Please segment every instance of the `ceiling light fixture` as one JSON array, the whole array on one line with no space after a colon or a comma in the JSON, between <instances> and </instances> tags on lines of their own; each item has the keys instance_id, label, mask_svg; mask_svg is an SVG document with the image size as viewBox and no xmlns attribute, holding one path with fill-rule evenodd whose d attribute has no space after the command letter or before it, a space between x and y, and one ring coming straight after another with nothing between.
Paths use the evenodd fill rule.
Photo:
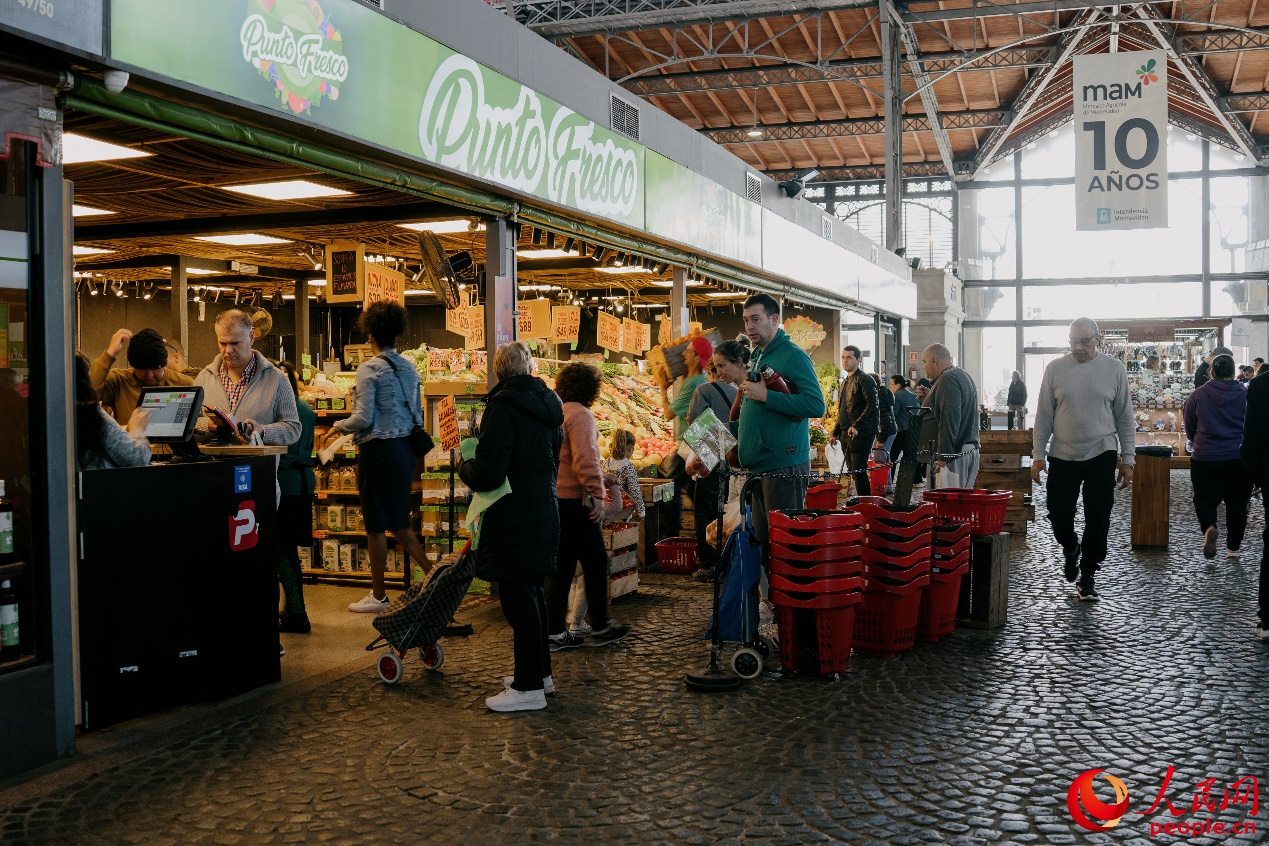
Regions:
<instances>
[{"instance_id":1,"label":"ceiling light fixture","mask_svg":"<svg viewBox=\"0 0 1269 846\"><path fill-rule=\"evenodd\" d=\"M628 266L602 267L596 269L600 272L611 274L650 274L653 272L648 268L636 265Z\"/></svg>"},{"instance_id":2,"label":"ceiling light fixture","mask_svg":"<svg viewBox=\"0 0 1269 846\"><path fill-rule=\"evenodd\" d=\"M308 280L307 284L311 287L325 287L327 284L327 280L323 278L314 279Z\"/></svg>"},{"instance_id":3,"label":"ceiling light fixture","mask_svg":"<svg viewBox=\"0 0 1269 846\"><path fill-rule=\"evenodd\" d=\"M281 201L352 195L350 191L320 184L306 180L285 180L275 182L220 186L223 190L268 200Z\"/></svg>"},{"instance_id":4,"label":"ceiling light fixture","mask_svg":"<svg viewBox=\"0 0 1269 846\"><path fill-rule=\"evenodd\" d=\"M145 284L144 291L141 298L145 300L150 300L153 296L155 288L155 283L150 282Z\"/></svg>"},{"instance_id":5,"label":"ceiling light fixture","mask_svg":"<svg viewBox=\"0 0 1269 846\"><path fill-rule=\"evenodd\" d=\"M256 233L241 233L235 234L196 237L197 240L231 246L257 246L289 243L289 239L283 239Z\"/></svg>"},{"instance_id":6,"label":"ceiling light fixture","mask_svg":"<svg viewBox=\"0 0 1269 846\"><path fill-rule=\"evenodd\" d=\"M73 217L86 217L118 214L114 211L77 204L73 204Z\"/></svg>"},{"instance_id":7,"label":"ceiling light fixture","mask_svg":"<svg viewBox=\"0 0 1269 846\"><path fill-rule=\"evenodd\" d=\"M522 258L533 259L566 258L571 257L571 254L561 249L536 249L534 250L522 250L519 254Z\"/></svg>"},{"instance_id":8,"label":"ceiling light fixture","mask_svg":"<svg viewBox=\"0 0 1269 846\"><path fill-rule=\"evenodd\" d=\"M114 250L87 246L73 245L73 255L80 256L94 255L110 253Z\"/></svg>"},{"instance_id":9,"label":"ceiling light fixture","mask_svg":"<svg viewBox=\"0 0 1269 846\"><path fill-rule=\"evenodd\" d=\"M152 153L115 144L75 133L62 133L62 161L64 165L115 160L151 156Z\"/></svg>"}]
</instances>

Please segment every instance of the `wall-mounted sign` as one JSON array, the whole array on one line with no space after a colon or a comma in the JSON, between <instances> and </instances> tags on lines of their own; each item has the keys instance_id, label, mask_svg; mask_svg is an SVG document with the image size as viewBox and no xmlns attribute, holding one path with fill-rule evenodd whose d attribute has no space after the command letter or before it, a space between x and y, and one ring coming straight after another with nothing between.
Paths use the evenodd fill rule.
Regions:
<instances>
[{"instance_id":1,"label":"wall-mounted sign","mask_svg":"<svg viewBox=\"0 0 1269 846\"><path fill-rule=\"evenodd\" d=\"M579 340L581 307L573 306L557 306L552 309L553 335L553 341L557 344L575 343Z\"/></svg>"},{"instance_id":2,"label":"wall-mounted sign","mask_svg":"<svg viewBox=\"0 0 1269 846\"><path fill-rule=\"evenodd\" d=\"M254 0L209 3L205 0L112 0L109 43L112 60L235 98L450 170L588 214L642 229L644 218L644 147L523 85L354 0Z\"/></svg>"},{"instance_id":3,"label":"wall-mounted sign","mask_svg":"<svg viewBox=\"0 0 1269 846\"><path fill-rule=\"evenodd\" d=\"M1167 87L1167 55L1162 51L1134 51L1117 53L1075 56L1073 62L1076 223L1077 230L1116 230L1167 227L1168 200L1167 135L1168 100Z\"/></svg>"},{"instance_id":4,"label":"wall-mounted sign","mask_svg":"<svg viewBox=\"0 0 1269 846\"><path fill-rule=\"evenodd\" d=\"M327 281L326 298L328 303L361 303L364 299L364 245L353 242L337 242L326 247L326 261Z\"/></svg>"},{"instance_id":5,"label":"wall-mounted sign","mask_svg":"<svg viewBox=\"0 0 1269 846\"><path fill-rule=\"evenodd\" d=\"M785 320L783 327L795 345L809 353L820 346L828 334L822 325L804 315L799 315Z\"/></svg>"},{"instance_id":6,"label":"wall-mounted sign","mask_svg":"<svg viewBox=\"0 0 1269 846\"><path fill-rule=\"evenodd\" d=\"M371 262L365 265L365 292L363 305L367 307L380 300L395 302L403 306L405 305L405 284L406 278L404 274L379 264Z\"/></svg>"}]
</instances>

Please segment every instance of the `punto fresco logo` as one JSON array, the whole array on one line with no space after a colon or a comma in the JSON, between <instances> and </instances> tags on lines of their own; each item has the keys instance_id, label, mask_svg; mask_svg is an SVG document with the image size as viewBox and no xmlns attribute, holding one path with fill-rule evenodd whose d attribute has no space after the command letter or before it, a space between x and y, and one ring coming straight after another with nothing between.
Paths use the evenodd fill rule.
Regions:
<instances>
[{"instance_id":1,"label":"punto fresco logo","mask_svg":"<svg viewBox=\"0 0 1269 846\"><path fill-rule=\"evenodd\" d=\"M240 41L243 58L274 84L274 92L284 107L297 114L307 112L326 97L336 101L349 72L349 61L343 54L342 35L316 0L249 0L246 17L240 29Z\"/></svg>"},{"instance_id":2,"label":"punto fresco logo","mask_svg":"<svg viewBox=\"0 0 1269 846\"><path fill-rule=\"evenodd\" d=\"M1085 771L1074 779L1068 790L1067 799L1068 810L1075 822L1083 828L1092 831L1103 831L1117 826L1127 812L1130 800L1127 788L1123 781L1099 768L1094 768ZM1108 804L1100 800L1094 792L1094 780L1099 776L1113 787L1116 801Z\"/></svg>"}]
</instances>

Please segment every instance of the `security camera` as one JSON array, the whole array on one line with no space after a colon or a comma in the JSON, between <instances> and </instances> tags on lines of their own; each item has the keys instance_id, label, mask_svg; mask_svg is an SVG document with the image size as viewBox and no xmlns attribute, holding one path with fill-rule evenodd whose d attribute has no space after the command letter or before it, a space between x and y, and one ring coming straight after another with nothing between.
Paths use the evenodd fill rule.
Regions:
<instances>
[{"instance_id":1,"label":"security camera","mask_svg":"<svg viewBox=\"0 0 1269 846\"><path fill-rule=\"evenodd\" d=\"M103 72L102 78L105 87L109 92L117 94L126 89L130 79L130 73L121 70L111 69Z\"/></svg>"}]
</instances>

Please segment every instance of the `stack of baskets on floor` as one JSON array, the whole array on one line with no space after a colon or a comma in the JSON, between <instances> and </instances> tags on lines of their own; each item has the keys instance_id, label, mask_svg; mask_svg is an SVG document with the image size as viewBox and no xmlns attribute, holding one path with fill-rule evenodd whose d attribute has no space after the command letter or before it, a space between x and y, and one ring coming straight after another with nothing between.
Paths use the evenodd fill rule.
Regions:
<instances>
[{"instance_id":1,"label":"stack of baskets on floor","mask_svg":"<svg viewBox=\"0 0 1269 846\"><path fill-rule=\"evenodd\" d=\"M934 507L928 504L904 508L896 507L882 497L859 497L849 503L866 521L864 559L866 563L866 576L863 605L855 620L854 647L859 652L877 655L892 655L911 649L915 644L923 595L931 579L931 548L934 520Z\"/></svg>"},{"instance_id":2,"label":"stack of baskets on floor","mask_svg":"<svg viewBox=\"0 0 1269 846\"><path fill-rule=\"evenodd\" d=\"M968 574L971 537L969 524L939 521L936 515L930 552L931 566L931 581L924 594L919 616L918 633L923 640L933 642L952 632L955 627L960 593L964 578Z\"/></svg>"},{"instance_id":3,"label":"stack of baskets on floor","mask_svg":"<svg viewBox=\"0 0 1269 846\"><path fill-rule=\"evenodd\" d=\"M770 566L770 599L777 612L782 667L787 671L829 676L846 670L849 664L857 611L864 599L863 559L864 518L861 514L827 511L773 511L769 516Z\"/></svg>"}]
</instances>

